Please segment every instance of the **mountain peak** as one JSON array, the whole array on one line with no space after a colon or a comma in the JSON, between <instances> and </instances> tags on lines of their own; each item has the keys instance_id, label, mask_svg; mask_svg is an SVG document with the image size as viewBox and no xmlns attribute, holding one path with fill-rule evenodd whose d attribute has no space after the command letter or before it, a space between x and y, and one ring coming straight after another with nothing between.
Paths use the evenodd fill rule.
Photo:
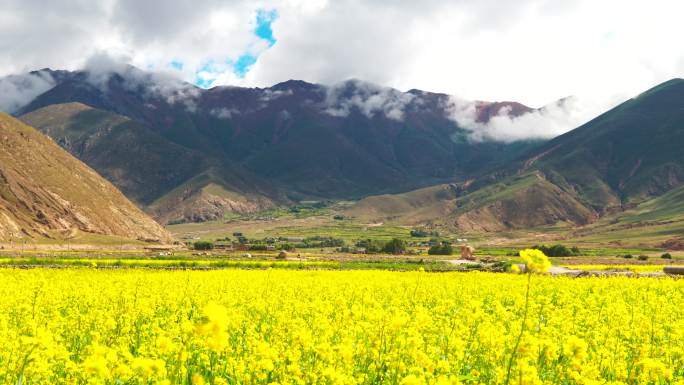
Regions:
<instances>
[{"instance_id":1,"label":"mountain peak","mask_svg":"<svg viewBox=\"0 0 684 385\"><path fill-rule=\"evenodd\" d=\"M684 79L680 78L673 78L658 85L638 95L636 99L638 99L655 96L661 94L671 92L679 93L680 92L684 92Z\"/></svg>"},{"instance_id":2,"label":"mountain peak","mask_svg":"<svg viewBox=\"0 0 684 385\"><path fill-rule=\"evenodd\" d=\"M315 84L311 83L301 80L291 79L286 81L278 83L268 88L275 90L307 90L319 87Z\"/></svg>"}]
</instances>

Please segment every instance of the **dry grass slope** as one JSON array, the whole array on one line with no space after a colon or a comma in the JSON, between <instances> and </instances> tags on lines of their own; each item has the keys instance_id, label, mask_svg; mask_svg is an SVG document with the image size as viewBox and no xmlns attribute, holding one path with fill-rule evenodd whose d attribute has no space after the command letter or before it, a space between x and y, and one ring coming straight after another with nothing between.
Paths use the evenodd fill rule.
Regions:
<instances>
[{"instance_id":1,"label":"dry grass slope","mask_svg":"<svg viewBox=\"0 0 684 385\"><path fill-rule=\"evenodd\" d=\"M162 223L187 222L202 222L216 220L222 220L227 214L248 214L276 207L277 203L265 195L257 192L251 193L246 193L239 190L232 185L235 181L234 175L215 168L211 168L190 179L147 206L146 211ZM254 186L255 192L259 186Z\"/></svg>"},{"instance_id":2,"label":"dry grass slope","mask_svg":"<svg viewBox=\"0 0 684 385\"><path fill-rule=\"evenodd\" d=\"M90 168L72 156L39 132L6 114L0 112L0 239L14 237L48 238L61 239L74 237L84 233L168 242L172 240L171 235L129 201L116 188Z\"/></svg>"},{"instance_id":3,"label":"dry grass slope","mask_svg":"<svg viewBox=\"0 0 684 385\"><path fill-rule=\"evenodd\" d=\"M457 194L453 186L448 184L442 184L400 194L388 194L368 197L356 203L346 210L347 215L359 220L368 222L379 221L396 221L400 223L409 225L437 219L444 215L445 211L453 207Z\"/></svg>"}]
</instances>

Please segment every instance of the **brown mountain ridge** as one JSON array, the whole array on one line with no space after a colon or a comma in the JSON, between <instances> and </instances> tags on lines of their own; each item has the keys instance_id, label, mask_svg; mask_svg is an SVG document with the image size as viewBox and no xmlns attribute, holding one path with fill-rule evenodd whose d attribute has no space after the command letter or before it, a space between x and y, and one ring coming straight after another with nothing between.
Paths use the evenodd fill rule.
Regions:
<instances>
[{"instance_id":1,"label":"brown mountain ridge","mask_svg":"<svg viewBox=\"0 0 684 385\"><path fill-rule=\"evenodd\" d=\"M0 239L22 238L55 239L77 238L82 235L108 236L149 241L169 242L173 238L161 226L141 211L110 183L35 129L4 113L0 113Z\"/></svg>"}]
</instances>

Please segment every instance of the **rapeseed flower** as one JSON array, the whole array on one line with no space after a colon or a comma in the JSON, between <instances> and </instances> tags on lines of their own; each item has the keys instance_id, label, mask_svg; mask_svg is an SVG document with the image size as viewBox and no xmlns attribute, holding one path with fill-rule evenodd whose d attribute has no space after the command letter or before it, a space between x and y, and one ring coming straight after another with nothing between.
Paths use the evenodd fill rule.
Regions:
<instances>
[{"instance_id":1,"label":"rapeseed flower","mask_svg":"<svg viewBox=\"0 0 684 385\"><path fill-rule=\"evenodd\" d=\"M549 271L551 264L548 258L541 250L533 249L524 249L519 252L521 258L524 262L527 268L528 272L544 273Z\"/></svg>"}]
</instances>

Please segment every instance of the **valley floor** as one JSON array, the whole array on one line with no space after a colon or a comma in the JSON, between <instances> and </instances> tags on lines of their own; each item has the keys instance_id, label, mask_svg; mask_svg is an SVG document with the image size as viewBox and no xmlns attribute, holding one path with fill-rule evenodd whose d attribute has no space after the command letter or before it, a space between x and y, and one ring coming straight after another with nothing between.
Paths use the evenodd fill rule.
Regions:
<instances>
[{"instance_id":1,"label":"valley floor","mask_svg":"<svg viewBox=\"0 0 684 385\"><path fill-rule=\"evenodd\" d=\"M491 270L488 264L499 263L493 268L500 270L507 263L517 263L517 251L537 245L577 247L581 255L552 259L556 266L580 265L597 267L586 270L627 269L633 271L660 271L663 265L684 264L684 217L671 210L666 213L671 219L665 222L659 210L674 206L667 195L662 202L651 203L651 207L639 207L581 228L562 226L491 233L462 233L443 226L408 226L389 221L364 223L357 219L343 215L349 204L344 202L304 205L288 209L276 209L250 215L236 216L219 221L170 225L166 227L178 241L171 245L161 245L82 233L72 240L42 240L10 239L0 243L0 264L16 266L96 266L102 268L147 267L158 268L243 268L332 269L375 269L444 271L478 269ZM364 242L381 244L394 239L402 240L408 249L400 255L378 252L365 252ZM460 244L474 245L479 262L456 266L445 261L458 259ZM428 248L445 241L454 245L453 255L427 255ZM195 243L203 241L215 244L216 248L210 251L193 250ZM288 249L286 257L278 258L281 248ZM668 252L672 259L660 258Z\"/></svg>"}]
</instances>

